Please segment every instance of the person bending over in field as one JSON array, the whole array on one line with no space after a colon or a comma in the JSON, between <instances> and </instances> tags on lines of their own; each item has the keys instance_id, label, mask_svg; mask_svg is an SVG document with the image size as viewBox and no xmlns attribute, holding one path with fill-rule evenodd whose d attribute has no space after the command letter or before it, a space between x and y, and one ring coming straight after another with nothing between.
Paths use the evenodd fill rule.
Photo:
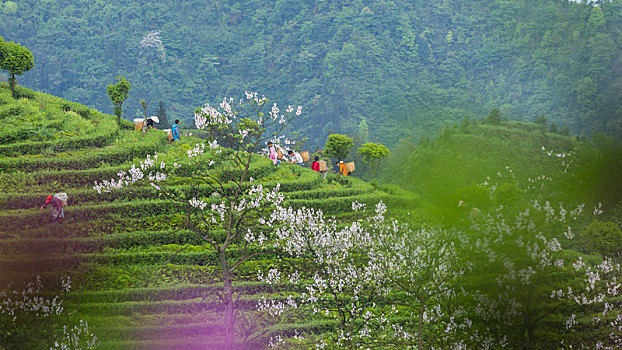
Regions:
<instances>
[{"instance_id":1,"label":"person bending over in field","mask_svg":"<svg viewBox=\"0 0 622 350\"><path fill-rule=\"evenodd\" d=\"M294 150L289 150L288 153L290 156L290 163L295 164L301 165L302 166L304 162L303 161L302 156L297 152L292 151Z\"/></svg>"},{"instance_id":2,"label":"person bending over in field","mask_svg":"<svg viewBox=\"0 0 622 350\"><path fill-rule=\"evenodd\" d=\"M64 211L63 209L66 205L67 195L64 193L60 193L55 195L48 195L44 204L40 208L41 210L49 204L51 204L52 223L62 223L64 219Z\"/></svg>"}]
</instances>

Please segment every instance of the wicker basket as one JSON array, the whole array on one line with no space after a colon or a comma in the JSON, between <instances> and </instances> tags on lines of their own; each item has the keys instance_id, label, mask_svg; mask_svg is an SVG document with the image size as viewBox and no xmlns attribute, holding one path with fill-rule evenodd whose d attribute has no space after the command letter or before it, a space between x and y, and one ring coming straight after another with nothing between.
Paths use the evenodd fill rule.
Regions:
<instances>
[{"instance_id":1,"label":"wicker basket","mask_svg":"<svg viewBox=\"0 0 622 350\"><path fill-rule=\"evenodd\" d=\"M325 161L320 161L318 162L319 164L319 171L322 172L326 172L328 170L327 167L327 162Z\"/></svg>"},{"instance_id":2,"label":"wicker basket","mask_svg":"<svg viewBox=\"0 0 622 350\"><path fill-rule=\"evenodd\" d=\"M284 156L282 152L282 151L277 149L277 156L279 160L282 160Z\"/></svg>"},{"instance_id":3,"label":"wicker basket","mask_svg":"<svg viewBox=\"0 0 622 350\"><path fill-rule=\"evenodd\" d=\"M308 162L309 160L309 152L307 151L304 151L300 152L300 154L304 162Z\"/></svg>"},{"instance_id":4,"label":"wicker basket","mask_svg":"<svg viewBox=\"0 0 622 350\"><path fill-rule=\"evenodd\" d=\"M355 170L355 166L354 162L349 162L345 164L346 166L347 171L350 173L354 172L356 169Z\"/></svg>"},{"instance_id":5,"label":"wicker basket","mask_svg":"<svg viewBox=\"0 0 622 350\"><path fill-rule=\"evenodd\" d=\"M143 129L144 121L143 122L137 123L134 124L135 130L138 131Z\"/></svg>"}]
</instances>

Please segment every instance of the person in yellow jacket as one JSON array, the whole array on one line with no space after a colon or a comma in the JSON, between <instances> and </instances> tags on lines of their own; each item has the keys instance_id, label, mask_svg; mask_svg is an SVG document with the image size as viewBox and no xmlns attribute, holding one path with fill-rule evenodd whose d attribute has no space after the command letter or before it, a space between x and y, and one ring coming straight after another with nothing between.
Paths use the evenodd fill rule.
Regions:
<instances>
[{"instance_id":1,"label":"person in yellow jacket","mask_svg":"<svg viewBox=\"0 0 622 350\"><path fill-rule=\"evenodd\" d=\"M339 174L340 172L343 176L347 176L348 175L348 171L346 166L344 162L342 161L340 161L335 165L339 166Z\"/></svg>"}]
</instances>

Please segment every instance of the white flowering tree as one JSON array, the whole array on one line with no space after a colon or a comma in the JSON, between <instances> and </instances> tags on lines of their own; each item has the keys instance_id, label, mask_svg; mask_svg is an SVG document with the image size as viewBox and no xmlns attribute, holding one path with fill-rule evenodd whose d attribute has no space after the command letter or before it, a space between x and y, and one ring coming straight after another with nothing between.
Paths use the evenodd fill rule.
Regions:
<instances>
[{"instance_id":1,"label":"white flowering tree","mask_svg":"<svg viewBox=\"0 0 622 350\"><path fill-rule=\"evenodd\" d=\"M402 347L414 347L415 340L417 350L434 347L447 348L457 342L454 331L461 331L469 322L465 317L464 323L459 323L465 314L463 308L454 301L461 292L458 286L464 273L470 266L469 262L462 261L456 248L456 243L461 244L467 240L461 232L437 227L424 227L414 230L394 222L392 231L374 236L379 251L372 259L386 271L387 281L398 295L391 300L392 304L400 307L400 312L411 315L407 324L399 326L403 331L393 340Z\"/></svg>"},{"instance_id":2,"label":"white flowering tree","mask_svg":"<svg viewBox=\"0 0 622 350\"><path fill-rule=\"evenodd\" d=\"M386 224L384 216L386 208L381 201L376 208L375 213L362 221L356 221L341 228L336 219L325 217L321 211L307 208L295 209L279 207L271 218L272 223L278 224L274 246L283 252L282 266L273 268L266 272L260 271L259 279L269 284L282 284L291 286L298 294L296 300L291 297L285 302L266 302L264 308L270 309L275 314L279 314L289 307L299 308L321 317L329 318L336 322L336 330L328 337L315 344L321 348L328 346L343 348L375 347L390 344L385 336L387 332L398 333L389 322L389 316L395 312L394 308L384 302L384 298L390 293L391 289L387 282L385 269L373 257L377 254L375 236L391 235L402 229L400 225ZM356 202L352 205L355 211L365 211L365 206ZM276 340L273 345L280 344Z\"/></svg>"},{"instance_id":3,"label":"white flowering tree","mask_svg":"<svg viewBox=\"0 0 622 350\"><path fill-rule=\"evenodd\" d=\"M567 298L579 311L592 310L591 317L584 317L588 319L580 324L576 313L572 313L565 323L566 330L570 333L576 329L590 335L588 342L578 336L576 341L571 338L561 344L565 348L574 348L578 349L583 347L606 350L622 349L622 301L619 297L622 293L622 267L610 258L605 257L601 263L589 266L580 257L573 265L574 269L582 274L583 279L580 288L554 291L551 298Z\"/></svg>"},{"instance_id":4,"label":"white flowering tree","mask_svg":"<svg viewBox=\"0 0 622 350\"><path fill-rule=\"evenodd\" d=\"M43 285L38 275L36 281L27 283L23 289L14 289L8 288L0 291L0 348L14 349L37 348L47 348L55 350L82 350L95 349L98 343L97 337L89 329L88 323L82 319L75 325L66 324L68 317L64 317L68 312L67 307L61 297L62 294L67 293L71 290L71 281L69 277L61 279L61 292L52 297L48 297L42 289ZM62 333L57 332L62 327Z\"/></svg>"},{"instance_id":5,"label":"white flowering tree","mask_svg":"<svg viewBox=\"0 0 622 350\"><path fill-rule=\"evenodd\" d=\"M170 165L158 160L158 156L149 156L137 166L133 166L126 172L120 172L117 178L96 183L94 188L99 192L119 189L137 182L147 182L160 191L163 196L187 208L187 226L213 248L221 268L223 287L219 294L224 310L224 330L226 347L233 348L236 342L236 320L240 311L235 305L240 295L235 298L232 285L235 272L241 264L265 252L266 242L270 239L273 229L264 218L270 217L275 208L283 202L283 195L279 193L279 185L269 189L253 184L250 167L256 154L261 151L266 141L278 139L289 122L301 113L302 107L289 106L283 113L275 103L268 107L268 99L255 93L246 93L245 98L239 100L225 99L216 108L207 104L199 109L194 117L197 128L208 132L208 143L198 144L188 152L188 161ZM183 192L166 185L167 181L172 179L192 184L190 190Z\"/></svg>"},{"instance_id":6,"label":"white flowering tree","mask_svg":"<svg viewBox=\"0 0 622 350\"><path fill-rule=\"evenodd\" d=\"M144 64L150 61L153 61L154 58L158 58L164 61L166 57L165 49L162 40L160 36L160 31L152 30L144 36L139 44L140 51L139 52L140 56L139 63Z\"/></svg>"}]
</instances>

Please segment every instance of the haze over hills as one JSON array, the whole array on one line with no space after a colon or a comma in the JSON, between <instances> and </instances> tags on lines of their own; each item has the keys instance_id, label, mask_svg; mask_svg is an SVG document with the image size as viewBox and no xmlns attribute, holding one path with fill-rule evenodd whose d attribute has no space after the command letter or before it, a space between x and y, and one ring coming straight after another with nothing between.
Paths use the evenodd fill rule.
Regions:
<instances>
[{"instance_id":1,"label":"haze over hills","mask_svg":"<svg viewBox=\"0 0 622 350\"><path fill-rule=\"evenodd\" d=\"M129 99L124 105L126 119L141 114L139 100L147 99L151 114L163 100L170 116L189 122L194 108L206 102L217 103L223 97L250 90L304 106L306 118L299 121L295 128L317 145L323 144L329 132L353 133L364 116L369 124L370 139L394 145L402 138L416 138L464 116L480 117L496 106L509 118L531 121L542 115L559 127L567 124L575 134L599 131L622 135L622 0L604 1L598 6L567 1L494 1L478 2L459 0L431 1L306 1L300 0L208 2L192 0L174 2L96 1L74 0L61 3L34 1L0 1L0 36L27 46L35 55L36 67L19 79L22 85L111 112L112 108L105 91L116 75L124 75L132 84Z\"/></svg>"}]
</instances>

